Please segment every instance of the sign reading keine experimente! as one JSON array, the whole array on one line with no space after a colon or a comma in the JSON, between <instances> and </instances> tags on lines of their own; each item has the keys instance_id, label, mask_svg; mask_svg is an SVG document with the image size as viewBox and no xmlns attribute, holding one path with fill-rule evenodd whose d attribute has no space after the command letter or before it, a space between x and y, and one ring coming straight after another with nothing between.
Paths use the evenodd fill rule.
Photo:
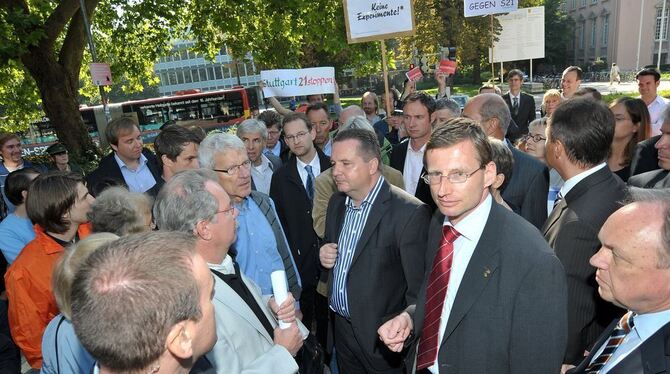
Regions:
<instances>
[{"instance_id":1,"label":"sign reading keine experimente!","mask_svg":"<svg viewBox=\"0 0 670 374\"><path fill-rule=\"evenodd\" d=\"M412 6L412 0L379 0L375 1L361 0L343 0L348 42L353 43L387 39L396 37L413 35L415 27L414 20L414 14Z\"/></svg>"},{"instance_id":2,"label":"sign reading keine experimente!","mask_svg":"<svg viewBox=\"0 0 670 374\"><path fill-rule=\"evenodd\" d=\"M295 69L284 69L261 71L261 79L263 83L263 93L265 97L286 97L318 94L335 93L335 75L333 67L319 67L317 68Z\"/></svg>"}]
</instances>

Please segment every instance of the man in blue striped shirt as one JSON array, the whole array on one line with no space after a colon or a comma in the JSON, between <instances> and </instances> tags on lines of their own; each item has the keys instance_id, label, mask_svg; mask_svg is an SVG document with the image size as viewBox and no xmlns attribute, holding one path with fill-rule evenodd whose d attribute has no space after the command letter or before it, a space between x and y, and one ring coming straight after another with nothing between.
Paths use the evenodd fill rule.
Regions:
<instances>
[{"instance_id":1,"label":"man in blue striped shirt","mask_svg":"<svg viewBox=\"0 0 670 374\"><path fill-rule=\"evenodd\" d=\"M329 280L329 304L334 316L334 339L339 370L348 373L404 373L402 357L386 348L377 336L377 328L388 318L414 302L424 274L424 256L430 212L428 207L416 198L386 182L380 171L381 155L376 135L369 130L349 129L339 132L334 140L331 159L334 180L339 191L330 200L326 217L325 239L327 243L320 250L320 260L323 267L333 270Z\"/></svg>"}]
</instances>

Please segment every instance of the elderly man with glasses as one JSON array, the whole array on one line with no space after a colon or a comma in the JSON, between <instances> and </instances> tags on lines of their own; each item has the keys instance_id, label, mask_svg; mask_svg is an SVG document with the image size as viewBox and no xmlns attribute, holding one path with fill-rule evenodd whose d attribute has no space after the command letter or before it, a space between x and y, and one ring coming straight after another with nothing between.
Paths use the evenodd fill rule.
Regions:
<instances>
[{"instance_id":1,"label":"elderly man with glasses","mask_svg":"<svg viewBox=\"0 0 670 374\"><path fill-rule=\"evenodd\" d=\"M285 270L290 291L297 300L302 292L300 278L284 233L276 212L274 203L266 194L251 190L251 162L244 144L237 136L223 133L214 133L205 138L199 148L199 162L201 167L215 171L220 184L228 194L239 212L237 219L236 239L231 248L236 252L236 260L243 272L259 286L264 296L270 296L272 292L271 273L277 270Z\"/></svg>"}]
</instances>

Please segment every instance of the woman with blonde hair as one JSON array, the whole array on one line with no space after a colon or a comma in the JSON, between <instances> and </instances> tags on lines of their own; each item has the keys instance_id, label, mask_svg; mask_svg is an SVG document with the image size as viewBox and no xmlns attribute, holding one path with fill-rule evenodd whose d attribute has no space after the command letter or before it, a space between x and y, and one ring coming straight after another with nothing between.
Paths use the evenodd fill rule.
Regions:
<instances>
[{"instance_id":1,"label":"woman with blonde hair","mask_svg":"<svg viewBox=\"0 0 670 374\"><path fill-rule=\"evenodd\" d=\"M542 117L550 118L556 108L561 102L561 94L559 90L555 89L547 90L543 96L541 107L541 113Z\"/></svg>"},{"instance_id":2,"label":"woman with blonde hair","mask_svg":"<svg viewBox=\"0 0 670 374\"><path fill-rule=\"evenodd\" d=\"M71 315L71 303L70 290L78 269L95 250L118 239L117 235L109 233L100 233L91 235L68 248L54 268L52 283L54 297L61 313L53 318L45 329L42 340L42 351L43 359L41 373L45 374L76 373L92 373L95 365L95 360L83 347L77 337L70 319Z\"/></svg>"}]
</instances>

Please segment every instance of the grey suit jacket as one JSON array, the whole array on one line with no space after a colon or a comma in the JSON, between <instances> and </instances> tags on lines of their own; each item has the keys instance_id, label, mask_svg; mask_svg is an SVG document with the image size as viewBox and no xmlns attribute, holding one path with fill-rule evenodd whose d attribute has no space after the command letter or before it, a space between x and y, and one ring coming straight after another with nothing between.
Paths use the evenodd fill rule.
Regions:
<instances>
[{"instance_id":1,"label":"grey suit jacket","mask_svg":"<svg viewBox=\"0 0 670 374\"><path fill-rule=\"evenodd\" d=\"M504 200L514 212L520 215L536 227L541 228L547 217L547 199L549 187L549 175L548 168L538 160L513 147L510 147L514 160L512 175L509 182L501 193Z\"/></svg>"},{"instance_id":2,"label":"grey suit jacket","mask_svg":"<svg viewBox=\"0 0 670 374\"><path fill-rule=\"evenodd\" d=\"M275 344L261 323L241 297L223 281L215 275L215 295L213 301L216 321L217 341L213 349L206 356L218 374L242 373L247 374L263 374L267 373L288 374L297 373L298 367L295 360L285 348ZM277 328L277 322L266 302L261 296L258 287L247 277L241 274L243 281L261 307L273 327ZM305 327L298 320L298 325L305 337L308 332Z\"/></svg>"},{"instance_id":3,"label":"grey suit jacket","mask_svg":"<svg viewBox=\"0 0 670 374\"><path fill-rule=\"evenodd\" d=\"M489 216L457 292L438 352L438 364L441 372L470 374L485 373L559 373L565 349L567 320L567 295L565 273L560 263L536 228L512 212L493 202ZM441 239L444 216L437 210L430 224L425 276L413 316L415 338L413 352L419 340L425 312L426 284Z\"/></svg>"},{"instance_id":4,"label":"grey suit jacket","mask_svg":"<svg viewBox=\"0 0 670 374\"><path fill-rule=\"evenodd\" d=\"M630 186L642 188L666 188L670 187L670 171L661 169L658 169L630 177L628 183Z\"/></svg>"},{"instance_id":5,"label":"grey suit jacket","mask_svg":"<svg viewBox=\"0 0 670 374\"><path fill-rule=\"evenodd\" d=\"M595 280L595 268L590 265L589 260L599 249L601 245L598 239L598 233L607 218L620 207L626 195L626 185L606 166L581 181L573 187L551 213L543 228L543 234L566 269L569 295L568 304L569 315L568 336L568 348L564 362L576 365L583 359L583 352L589 349L603 330L614 317L622 315L623 311L600 298Z\"/></svg>"}]
</instances>

